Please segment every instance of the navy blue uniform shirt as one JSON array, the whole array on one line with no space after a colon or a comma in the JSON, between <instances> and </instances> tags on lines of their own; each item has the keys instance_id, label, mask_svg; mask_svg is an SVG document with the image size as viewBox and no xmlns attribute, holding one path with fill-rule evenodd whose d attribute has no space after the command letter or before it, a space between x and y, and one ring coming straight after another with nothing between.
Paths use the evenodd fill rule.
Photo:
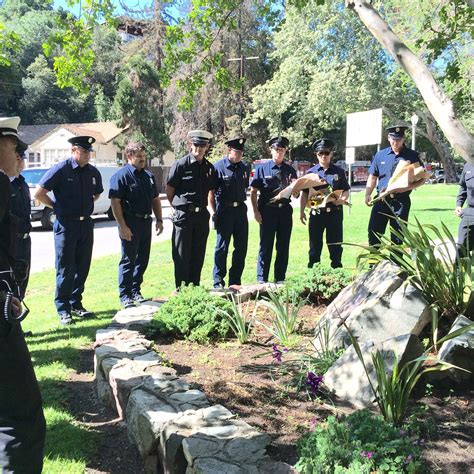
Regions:
<instances>
[{"instance_id":1,"label":"navy blue uniform shirt","mask_svg":"<svg viewBox=\"0 0 474 474\"><path fill-rule=\"evenodd\" d=\"M216 174L214 166L208 160L204 159L200 162L190 153L175 162L172 167L168 179L167 184L175 188L175 194L172 203L173 207L192 204L198 207L206 207L208 202L208 192L216 188Z\"/></svg>"},{"instance_id":2,"label":"navy blue uniform shirt","mask_svg":"<svg viewBox=\"0 0 474 474\"><path fill-rule=\"evenodd\" d=\"M73 158L69 158L56 164L46 172L39 184L48 191L52 191L55 197L54 210L55 214L60 218L75 218L83 216L89 216L93 213L94 205L94 201L93 196L103 193L102 179L99 171L93 166L88 164L81 168Z\"/></svg>"},{"instance_id":3,"label":"navy blue uniform shirt","mask_svg":"<svg viewBox=\"0 0 474 474\"><path fill-rule=\"evenodd\" d=\"M456 202L456 206L462 207L466 200L469 207L474 207L474 166L467 162L464 166L459 183L460 187L457 197Z\"/></svg>"},{"instance_id":4,"label":"navy blue uniform shirt","mask_svg":"<svg viewBox=\"0 0 474 474\"><path fill-rule=\"evenodd\" d=\"M22 234L30 233L31 227L30 217L31 211L31 200L29 187L26 182L23 176L21 174L12 180L11 181L11 187L12 191L11 196L10 207L12 214L17 217L18 232Z\"/></svg>"},{"instance_id":5,"label":"navy blue uniform shirt","mask_svg":"<svg viewBox=\"0 0 474 474\"><path fill-rule=\"evenodd\" d=\"M390 179L392 176L399 161L404 160L410 163L422 163L417 152L404 146L398 156L395 153L390 146L377 152L372 161L369 171L370 174L378 178L377 187L377 193L384 191L387 187ZM411 191L396 194L398 198L409 195Z\"/></svg>"},{"instance_id":6,"label":"navy blue uniform shirt","mask_svg":"<svg viewBox=\"0 0 474 474\"><path fill-rule=\"evenodd\" d=\"M222 203L237 202L245 202L246 198L246 190L249 185L250 170L248 165L241 161L234 164L231 163L228 157L223 158L214 164L216 172L216 188L215 195L217 206Z\"/></svg>"},{"instance_id":7,"label":"navy blue uniform shirt","mask_svg":"<svg viewBox=\"0 0 474 474\"><path fill-rule=\"evenodd\" d=\"M296 169L284 161L279 167L272 159L266 162L257 164L255 171L254 177L251 183L251 187L258 189L260 193L258 202L258 206L260 207L268 203L270 199L290 184L291 184L292 180L297 179Z\"/></svg>"},{"instance_id":8,"label":"navy blue uniform shirt","mask_svg":"<svg viewBox=\"0 0 474 474\"><path fill-rule=\"evenodd\" d=\"M129 163L116 172L110 179L110 183L109 198L120 198L123 211L136 214L144 215L152 213L152 202L158 195L154 174L147 170L139 170Z\"/></svg>"},{"instance_id":9,"label":"navy blue uniform shirt","mask_svg":"<svg viewBox=\"0 0 474 474\"><path fill-rule=\"evenodd\" d=\"M312 167L307 170L306 174L312 173L317 174L320 178L324 179L333 190L341 190L346 191L350 189L346 176L345 171L341 168L331 163L326 171L319 163ZM309 189L304 191L309 192Z\"/></svg>"}]
</instances>

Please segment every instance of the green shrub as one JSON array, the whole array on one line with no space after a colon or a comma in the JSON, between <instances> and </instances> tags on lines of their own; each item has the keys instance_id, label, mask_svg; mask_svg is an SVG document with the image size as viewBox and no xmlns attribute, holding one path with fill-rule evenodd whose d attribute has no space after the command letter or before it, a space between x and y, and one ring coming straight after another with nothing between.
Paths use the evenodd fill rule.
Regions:
<instances>
[{"instance_id":1,"label":"green shrub","mask_svg":"<svg viewBox=\"0 0 474 474\"><path fill-rule=\"evenodd\" d=\"M147 332L148 337L153 337L158 334L168 336L181 337L194 342L205 344L213 340L220 339L226 337L230 328L227 320L220 311L231 312L231 302L221 297L210 295L203 287L183 287L177 295L173 296L165 303L161 307L154 317Z\"/></svg>"},{"instance_id":2,"label":"green shrub","mask_svg":"<svg viewBox=\"0 0 474 474\"><path fill-rule=\"evenodd\" d=\"M374 415L367 410L359 410L348 416L343 416L339 420L332 416L328 418L326 422L316 426L312 432L302 437L298 444L299 460L295 467L300 472L307 474L320 474L349 473L368 474L375 471L379 473L409 473L424 472L420 459L422 441L410 437L405 431L396 428L384 421L382 417Z\"/></svg>"},{"instance_id":3,"label":"green shrub","mask_svg":"<svg viewBox=\"0 0 474 474\"><path fill-rule=\"evenodd\" d=\"M308 301L314 304L328 304L338 295L341 290L351 283L351 278L347 271L340 269L333 269L329 267L321 265L316 265L309 269L305 272L295 276L291 277L286 281L285 286L290 292L296 292L301 296L308 299Z\"/></svg>"}]
</instances>

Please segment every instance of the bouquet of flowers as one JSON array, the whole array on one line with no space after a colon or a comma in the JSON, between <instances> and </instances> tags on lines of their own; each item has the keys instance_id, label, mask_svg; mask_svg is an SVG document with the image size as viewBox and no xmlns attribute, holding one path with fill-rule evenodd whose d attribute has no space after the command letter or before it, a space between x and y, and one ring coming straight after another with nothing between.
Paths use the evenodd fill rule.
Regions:
<instances>
[{"instance_id":1,"label":"bouquet of flowers","mask_svg":"<svg viewBox=\"0 0 474 474\"><path fill-rule=\"evenodd\" d=\"M386 197L387 195L405 192L416 188L422 186L431 175L431 173L427 171L418 163L410 163L404 160L400 160L396 167L394 172L388 184L387 188L383 191L375 198L370 201L370 205Z\"/></svg>"},{"instance_id":2,"label":"bouquet of flowers","mask_svg":"<svg viewBox=\"0 0 474 474\"><path fill-rule=\"evenodd\" d=\"M328 186L327 182L323 179L316 173L310 173L306 175L301 177L294 181L288 186L279 192L276 196L272 197L271 202L277 201L281 199L290 199L292 195L296 197L298 196L300 191L306 189L324 187Z\"/></svg>"}]
</instances>

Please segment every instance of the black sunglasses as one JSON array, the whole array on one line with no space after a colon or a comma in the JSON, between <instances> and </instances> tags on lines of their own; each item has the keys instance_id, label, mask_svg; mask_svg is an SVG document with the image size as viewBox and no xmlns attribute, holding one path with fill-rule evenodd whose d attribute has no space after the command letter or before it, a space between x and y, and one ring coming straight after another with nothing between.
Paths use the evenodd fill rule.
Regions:
<instances>
[{"instance_id":1,"label":"black sunglasses","mask_svg":"<svg viewBox=\"0 0 474 474\"><path fill-rule=\"evenodd\" d=\"M331 151L317 151L317 155L322 155L326 156L330 155Z\"/></svg>"}]
</instances>

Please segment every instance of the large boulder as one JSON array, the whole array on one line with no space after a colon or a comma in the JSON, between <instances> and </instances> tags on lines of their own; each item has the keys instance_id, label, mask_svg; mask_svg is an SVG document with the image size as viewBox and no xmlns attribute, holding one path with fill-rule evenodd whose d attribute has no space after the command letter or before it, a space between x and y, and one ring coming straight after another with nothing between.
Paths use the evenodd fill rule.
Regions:
<instances>
[{"instance_id":1,"label":"large boulder","mask_svg":"<svg viewBox=\"0 0 474 474\"><path fill-rule=\"evenodd\" d=\"M466 370L452 369L448 370L449 377L458 382L463 382L472 380L474 371L474 329L471 329L463 334L443 343L438 354L439 359ZM463 315L459 315L454 322L452 327L450 333L474 323Z\"/></svg>"},{"instance_id":2,"label":"large boulder","mask_svg":"<svg viewBox=\"0 0 474 474\"><path fill-rule=\"evenodd\" d=\"M314 344L316 350L329 349L335 349L349 346L351 342L347 329L343 326L342 321L346 324L352 333L360 342L371 341L375 343L404 334L410 334L419 335L430 320L430 309L428 304L417 289L403 280L400 276L401 269L386 260L364 274L343 290L333 302L329 305L318 324Z\"/></svg>"},{"instance_id":3,"label":"large boulder","mask_svg":"<svg viewBox=\"0 0 474 474\"><path fill-rule=\"evenodd\" d=\"M372 406L375 399L367 375L354 347L350 346L325 374L323 381L325 386L338 397L350 403L358 408L364 408ZM387 374L392 373L395 360L397 360L400 367L423 354L423 346L417 337L411 334L406 334L377 343L370 341L360 344L363 358L373 386L377 388L377 383L374 366L372 360L372 355L378 350L384 358Z\"/></svg>"}]
</instances>

